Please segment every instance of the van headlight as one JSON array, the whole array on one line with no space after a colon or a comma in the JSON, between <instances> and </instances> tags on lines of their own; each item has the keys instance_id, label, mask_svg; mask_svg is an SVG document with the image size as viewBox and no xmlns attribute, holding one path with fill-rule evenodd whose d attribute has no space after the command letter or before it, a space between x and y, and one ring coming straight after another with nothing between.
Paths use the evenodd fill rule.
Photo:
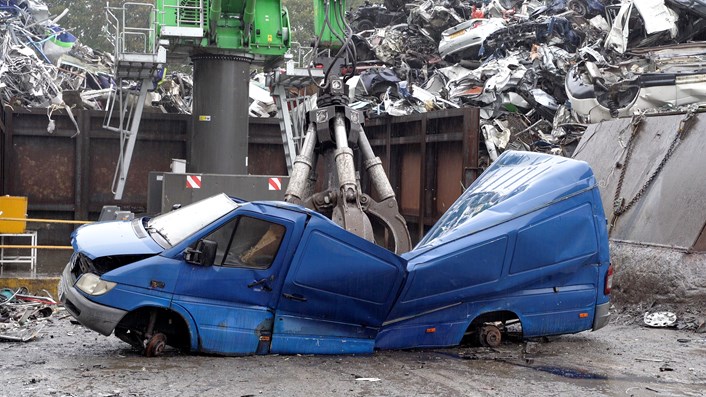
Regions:
<instances>
[{"instance_id":1,"label":"van headlight","mask_svg":"<svg viewBox=\"0 0 706 397\"><path fill-rule=\"evenodd\" d=\"M113 289L117 285L116 283L103 280L98 276L91 273L87 273L82 275L76 283L76 287L87 294L95 296L104 294Z\"/></svg>"}]
</instances>

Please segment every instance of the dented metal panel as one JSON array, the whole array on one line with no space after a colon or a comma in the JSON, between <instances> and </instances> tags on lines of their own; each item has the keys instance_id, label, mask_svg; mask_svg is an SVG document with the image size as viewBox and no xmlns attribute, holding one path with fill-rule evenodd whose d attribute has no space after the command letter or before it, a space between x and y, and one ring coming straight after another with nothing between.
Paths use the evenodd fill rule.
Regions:
<instances>
[{"instance_id":1,"label":"dented metal panel","mask_svg":"<svg viewBox=\"0 0 706 397\"><path fill-rule=\"evenodd\" d=\"M584 160L591 164L601 188L601 194L608 219L612 226L610 238L620 240L683 247L703 247L703 230L706 223L706 186L703 182L703 171L706 167L706 142L700 134L706 126L706 114L696 114L691 122L684 124L683 138L678 140L672 156L666 162L661 172L657 171L685 118L685 113L665 116L647 117L639 125L639 132L634 141L633 154L626 163L627 147L632 130L630 117L589 126L575 153L574 158ZM626 203L633 199L655 173L654 182L650 184L642 195L628 211L616 218L613 205L619 181L623 181L619 196Z\"/></svg>"},{"instance_id":2,"label":"dented metal panel","mask_svg":"<svg viewBox=\"0 0 706 397\"><path fill-rule=\"evenodd\" d=\"M523 336L527 337L549 332L554 333L575 332L592 324L595 305L608 303L609 298L600 292L609 261L605 220L595 179L588 164L559 157L526 152L505 152L448 210L414 250L402 255L408 262L408 277L398 300L376 342L377 348L403 348L417 346L445 346L457 344L467 330L468 321L484 313L505 310L516 313L522 322ZM431 324L444 331L431 333L424 332ZM579 312L592 313L581 318Z\"/></svg>"},{"instance_id":3,"label":"dented metal panel","mask_svg":"<svg viewBox=\"0 0 706 397\"><path fill-rule=\"evenodd\" d=\"M150 355L150 344L157 338L183 350L225 354L359 354L381 349L452 346L460 344L465 334L477 332L475 321L501 312L521 321L523 337L547 336L600 328L604 323L610 298L604 291L610 261L605 219L595 178L587 163L545 154L507 151L469 187L415 249L399 256L338 226L319 213L285 202L234 202L223 193L151 219L85 225L74 234L73 242L77 252L63 274L61 298L71 314L87 327L107 335L112 333ZM118 261L115 254L136 254L137 259ZM93 289L98 277L105 282L101 290ZM98 263L115 265L98 272ZM139 321L119 321L123 314ZM250 263L244 256L261 259Z\"/></svg>"}]
</instances>

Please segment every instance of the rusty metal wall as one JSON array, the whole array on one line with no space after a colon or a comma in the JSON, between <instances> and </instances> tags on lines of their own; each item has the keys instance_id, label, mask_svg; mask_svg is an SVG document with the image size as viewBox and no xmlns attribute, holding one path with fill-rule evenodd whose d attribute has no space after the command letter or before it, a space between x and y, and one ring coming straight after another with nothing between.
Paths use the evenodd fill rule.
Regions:
<instances>
[{"instance_id":1,"label":"rusty metal wall","mask_svg":"<svg viewBox=\"0 0 706 397\"><path fill-rule=\"evenodd\" d=\"M575 152L574 158L586 161L592 166L601 190L601 195L606 215L612 227L610 237L615 240L679 247L702 251L706 250L706 185L704 175L706 167L706 142L701 134L706 127L706 114L697 114L692 125L688 127L662 170L632 208L614 220L613 202L620 178L624 172L620 195L627 203L641 190L663 159L674 139L685 114L648 117L643 122L635 139L633 153L629 161L625 162L626 152L631 133L631 119L620 119L589 126Z\"/></svg>"},{"instance_id":2,"label":"rusty metal wall","mask_svg":"<svg viewBox=\"0 0 706 397\"><path fill-rule=\"evenodd\" d=\"M66 113L55 113L56 129L51 135L47 131L48 118L45 110L17 111L5 108L0 122L0 194L27 196L29 200L29 216L35 218L96 220L103 205L115 204L137 213L146 211L148 175L150 171L170 172L171 158L187 158L191 133L191 116L147 113L143 117L123 199L116 203L110 190L119 151L118 134L102 130L103 111L76 111L74 115L82 132L74 138L75 130ZM376 153L380 156L400 202L403 214L409 223L413 241L418 241L424 233L462 192L462 186L468 186L478 174L478 109L465 108L394 118L389 117L373 118L366 121L365 129ZM248 165L250 175L287 175L279 125L275 119L250 119L250 128ZM39 230L40 244L67 245L73 227L69 225L31 224L31 228ZM40 251L40 272L57 272L68 257L69 251ZM368 182L364 176L363 182L367 189Z\"/></svg>"},{"instance_id":3,"label":"rusty metal wall","mask_svg":"<svg viewBox=\"0 0 706 397\"><path fill-rule=\"evenodd\" d=\"M119 135L102 129L103 113L98 111L77 111L75 117L82 133L76 135L76 129L66 114L55 114L51 116L56 122L56 130L51 134L47 132L48 117L45 111L12 111L5 109L6 126L4 136L5 150L3 154L5 162L2 187L4 193L29 197L29 211L71 212L74 219L87 219L90 214L99 212L102 206L114 203L111 186L119 153ZM138 212L145 209L147 175L150 170L168 171L172 158L184 158L189 132L190 117L176 115L145 114L142 123L128 178L126 193L119 205Z\"/></svg>"},{"instance_id":4,"label":"rusty metal wall","mask_svg":"<svg viewBox=\"0 0 706 397\"><path fill-rule=\"evenodd\" d=\"M365 130L375 151L380 157L397 196L402 214L408 222L413 242L419 241L429 227L433 225L446 210L461 194L464 186L469 186L478 175L479 111L474 108L462 108L398 117L383 117L366 120ZM364 185L367 181L363 178Z\"/></svg>"},{"instance_id":5,"label":"rusty metal wall","mask_svg":"<svg viewBox=\"0 0 706 397\"><path fill-rule=\"evenodd\" d=\"M171 158L187 158L191 133L191 117L187 115L145 113L142 120L138 140L132 160L123 200L116 202L110 189L119 153L119 136L102 128L104 113L99 111L77 111L73 113L82 133L74 137L75 127L66 113L58 112L51 116L56 123L56 130L51 134L47 132L48 119L46 110L14 110L6 107L0 114L0 194L27 196L29 200L28 217L62 220L96 220L103 205L117 204L125 209L139 213L146 212L148 175L150 171L170 172ZM250 119L250 174L287 175L278 121L269 119ZM63 224L49 224L31 223L28 228L39 231L39 243L43 245L68 245L74 226ZM39 250L39 273L57 273L70 256L70 251Z\"/></svg>"},{"instance_id":6,"label":"rusty metal wall","mask_svg":"<svg viewBox=\"0 0 706 397\"><path fill-rule=\"evenodd\" d=\"M57 128L51 135L47 131L48 118L45 111L12 111L6 108L5 117L8 125L0 131L3 135L3 146L8 149L2 152L4 168L0 185L1 193L29 196L30 210L73 212L76 219L83 219L100 211L103 205L114 204L111 186L119 153L119 143L118 134L102 129L103 113L98 111L77 111L75 117L81 129L81 133L74 137L75 129L67 115L58 113L53 115ZM191 131L191 117L183 115L146 113L143 117L128 177L124 198L117 204L127 209L138 212L145 211L148 175L150 171L169 172L172 158L186 158ZM286 175L286 169L278 123L270 119L251 119L249 174Z\"/></svg>"}]
</instances>

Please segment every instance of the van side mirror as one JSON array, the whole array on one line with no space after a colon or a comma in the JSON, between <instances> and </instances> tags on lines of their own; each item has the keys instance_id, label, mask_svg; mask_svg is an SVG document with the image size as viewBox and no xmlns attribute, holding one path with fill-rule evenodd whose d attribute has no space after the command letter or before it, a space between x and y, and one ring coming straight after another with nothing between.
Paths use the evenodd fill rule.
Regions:
<instances>
[{"instance_id":1,"label":"van side mirror","mask_svg":"<svg viewBox=\"0 0 706 397\"><path fill-rule=\"evenodd\" d=\"M217 248L217 242L209 240L200 240L197 244L195 248L187 248L184 252L184 258L187 263L203 266L211 266L214 264Z\"/></svg>"}]
</instances>

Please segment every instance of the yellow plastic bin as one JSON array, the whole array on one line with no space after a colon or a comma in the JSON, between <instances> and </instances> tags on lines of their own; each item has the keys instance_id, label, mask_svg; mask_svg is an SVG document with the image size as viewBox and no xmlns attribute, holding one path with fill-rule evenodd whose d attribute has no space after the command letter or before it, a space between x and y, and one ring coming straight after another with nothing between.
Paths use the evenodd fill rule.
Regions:
<instances>
[{"instance_id":1,"label":"yellow plastic bin","mask_svg":"<svg viewBox=\"0 0 706 397\"><path fill-rule=\"evenodd\" d=\"M27 197L4 196L0 196L0 219L8 218L19 219L24 219L10 221L0 220L0 234L11 234L24 233L26 229L26 225L27 211L28 201Z\"/></svg>"}]
</instances>

